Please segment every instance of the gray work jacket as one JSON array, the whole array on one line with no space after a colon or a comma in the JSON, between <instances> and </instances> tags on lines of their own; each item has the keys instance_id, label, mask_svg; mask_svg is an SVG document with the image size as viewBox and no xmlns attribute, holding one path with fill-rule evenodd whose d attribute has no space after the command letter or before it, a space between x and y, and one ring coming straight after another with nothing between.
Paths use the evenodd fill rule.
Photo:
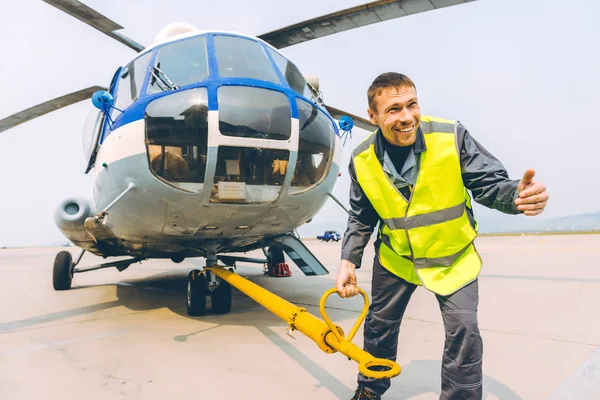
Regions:
<instances>
[{"instance_id":1,"label":"gray work jacket","mask_svg":"<svg viewBox=\"0 0 600 400\"><path fill-rule=\"evenodd\" d=\"M517 187L520 180L510 180L504 165L472 137L463 125L459 122L457 128L457 139L460 155L460 161L463 180L465 187L470 190L475 201L489 208L495 209L507 214L521 214L514 202L517 196ZM354 167L354 158L356 154L353 153L349 165L349 172L351 179L351 184L349 193L350 209L347 228L345 232L342 244L342 259L347 260L360 267L364 249L380 219L358 182ZM419 126L416 139L401 171L396 171L388 153L384 151L383 140L385 140L379 128L376 133L375 152L386 174L404 196L409 196L410 191L404 190L408 185L413 186L416 182L419 170L419 162L421 153L427 150L423 134ZM376 250L380 247L378 239L375 243ZM468 209L471 222L474 217Z\"/></svg>"}]
</instances>

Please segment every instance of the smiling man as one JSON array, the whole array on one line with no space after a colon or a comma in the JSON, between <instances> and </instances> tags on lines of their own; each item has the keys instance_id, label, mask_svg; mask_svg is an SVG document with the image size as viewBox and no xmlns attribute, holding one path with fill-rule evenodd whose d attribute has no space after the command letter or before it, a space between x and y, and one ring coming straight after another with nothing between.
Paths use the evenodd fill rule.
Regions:
<instances>
[{"instance_id":1,"label":"smiling man","mask_svg":"<svg viewBox=\"0 0 600 400\"><path fill-rule=\"evenodd\" d=\"M355 269L360 267L364 248L378 224L371 293L372 301L364 326L364 349L376 357L396 360L400 324L412 293L420 285L434 293L440 306L446 334L442 363L442 383L440 399L482 399L482 365L483 345L477 322L478 290L478 276L483 263L473 243L477 235L477 223L473 213L470 192L478 203L508 214L538 215L543 211L549 198L544 185L533 180L534 170L527 170L520 181L510 179L503 165L474 139L459 121L422 116L414 83L407 76L397 73L385 73L375 79L368 90L369 118L380 128L354 150L349 167L351 179L349 219L342 246L342 260L336 284L340 297L347 298L358 294ZM358 387L352 400L377 399L390 387L390 379L373 380L359 373Z\"/></svg>"}]
</instances>

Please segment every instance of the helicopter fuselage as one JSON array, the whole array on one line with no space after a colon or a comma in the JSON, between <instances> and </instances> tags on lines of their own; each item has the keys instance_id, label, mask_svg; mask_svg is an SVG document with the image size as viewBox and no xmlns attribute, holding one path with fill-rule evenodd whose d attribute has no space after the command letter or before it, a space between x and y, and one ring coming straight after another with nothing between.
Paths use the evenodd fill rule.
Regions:
<instances>
[{"instance_id":1,"label":"helicopter fuselage","mask_svg":"<svg viewBox=\"0 0 600 400\"><path fill-rule=\"evenodd\" d=\"M243 251L263 247L265 239L285 234L310 221L325 203L339 174L340 142L335 122L327 112L315 90L306 81L294 65L270 45L256 38L225 32L201 32L166 41L147 49L115 74L109 90L115 101L110 111L98 113L88 129L86 149L95 178L93 215L106 211L94 224L86 224L86 240L81 235L69 238L83 248L101 255L129 255L149 257L193 256L208 247L220 252Z\"/></svg>"}]
</instances>

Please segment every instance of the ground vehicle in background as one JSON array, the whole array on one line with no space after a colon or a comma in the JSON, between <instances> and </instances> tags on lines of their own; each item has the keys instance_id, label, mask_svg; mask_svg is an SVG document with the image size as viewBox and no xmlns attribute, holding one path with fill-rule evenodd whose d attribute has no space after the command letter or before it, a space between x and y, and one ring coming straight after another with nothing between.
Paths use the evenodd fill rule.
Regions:
<instances>
[{"instance_id":1,"label":"ground vehicle in background","mask_svg":"<svg viewBox=\"0 0 600 400\"><path fill-rule=\"evenodd\" d=\"M341 235L336 231L334 230L327 230L329 231L325 231L323 235L321 235L317 236L317 240L324 241L328 242L332 240L337 242L341 239Z\"/></svg>"}]
</instances>

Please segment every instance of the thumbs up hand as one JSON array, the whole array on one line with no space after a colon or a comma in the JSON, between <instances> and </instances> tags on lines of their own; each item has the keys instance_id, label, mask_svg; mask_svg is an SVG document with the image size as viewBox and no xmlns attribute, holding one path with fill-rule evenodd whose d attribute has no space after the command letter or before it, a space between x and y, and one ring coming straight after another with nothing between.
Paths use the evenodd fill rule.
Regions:
<instances>
[{"instance_id":1,"label":"thumbs up hand","mask_svg":"<svg viewBox=\"0 0 600 400\"><path fill-rule=\"evenodd\" d=\"M518 210L523 211L524 214L528 216L533 216L542 213L547 203L549 196L544 185L534 180L535 170L527 170L524 174L518 186L517 190L519 197L515 200Z\"/></svg>"}]
</instances>

